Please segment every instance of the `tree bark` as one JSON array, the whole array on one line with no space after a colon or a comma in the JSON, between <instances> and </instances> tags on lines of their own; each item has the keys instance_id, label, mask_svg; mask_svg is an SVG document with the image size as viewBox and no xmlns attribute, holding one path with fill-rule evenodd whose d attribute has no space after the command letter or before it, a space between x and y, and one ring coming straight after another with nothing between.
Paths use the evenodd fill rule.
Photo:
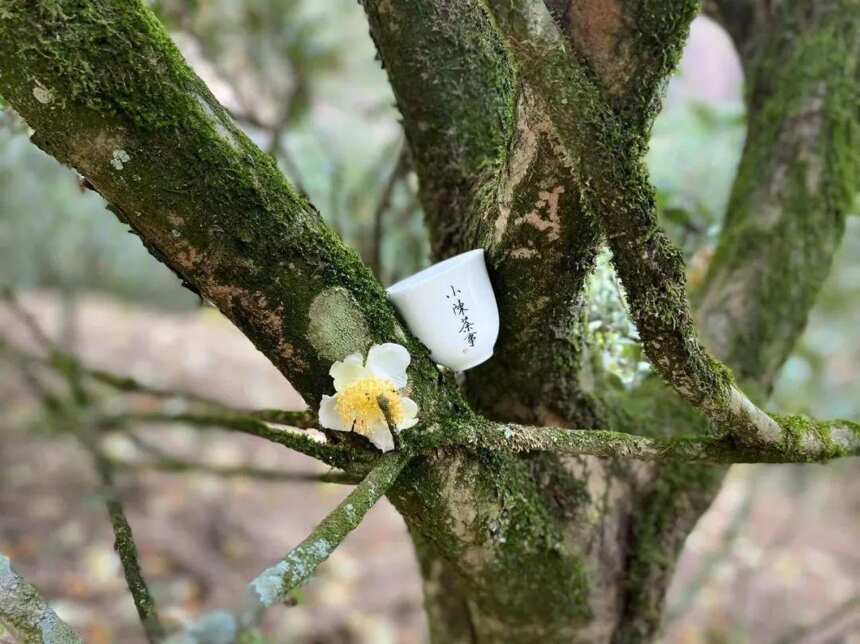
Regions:
<instances>
[{"instance_id":1,"label":"tree bark","mask_svg":"<svg viewBox=\"0 0 860 644\"><path fill-rule=\"evenodd\" d=\"M403 328L379 284L238 128L181 58L150 11L140 1L0 0L0 92L34 129L33 142L86 177L156 256L231 318L294 384L312 407L329 387L328 366L345 355L388 340L405 344L413 358L408 378L421 411L423 438L405 434L403 449L417 453L389 493L417 545L433 642L637 642L653 640L676 557L687 535L719 487L725 469L710 466L492 449L487 445L446 446L445 433L479 422L451 378L437 370L420 344ZM594 105L551 103L550 88L516 60L483 5L474 0L364 0L369 22L401 111L436 258L474 247L486 247L503 323L494 359L468 375L465 390L472 407L492 419L588 429L599 428L664 439L706 432L705 417L654 377L632 392L618 392L582 359L587 347L581 325L582 290L605 231L642 222L654 235L609 238L627 288L649 290L686 311L676 327L632 294L643 336L652 343L667 332L689 354L656 364L661 373L677 367L705 380L714 374L689 359L692 316L686 308L682 265L652 220L651 188L635 154L644 150L666 77L677 62L696 4L680 0L547 1L546 19L585 64L583 76L608 107L611 124L635 150L601 148L613 132L580 142L556 125L574 109L594 117ZM717 256L701 298L704 336L718 356L765 392L801 330L842 233L844 214L858 186L858 0L832 0L810 8L782 2L763 13L762 28L742 44L748 77L750 132ZM611 163L614 152L631 163L620 172L583 181L582 160ZM630 257L640 242L668 281L648 283Z\"/></svg>"}]
</instances>

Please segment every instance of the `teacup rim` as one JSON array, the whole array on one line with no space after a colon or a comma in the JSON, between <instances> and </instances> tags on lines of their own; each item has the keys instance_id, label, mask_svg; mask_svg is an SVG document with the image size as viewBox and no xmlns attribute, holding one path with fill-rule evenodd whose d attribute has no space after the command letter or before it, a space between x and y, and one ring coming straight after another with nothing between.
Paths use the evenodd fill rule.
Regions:
<instances>
[{"instance_id":1,"label":"teacup rim","mask_svg":"<svg viewBox=\"0 0 860 644\"><path fill-rule=\"evenodd\" d=\"M477 248L456 255L434 264L412 275L402 279L387 288L386 292L391 296L397 295L413 288L421 286L427 283L431 280L445 275L455 269L463 263L463 260L470 259L472 256L485 254L485 249L481 248Z\"/></svg>"}]
</instances>

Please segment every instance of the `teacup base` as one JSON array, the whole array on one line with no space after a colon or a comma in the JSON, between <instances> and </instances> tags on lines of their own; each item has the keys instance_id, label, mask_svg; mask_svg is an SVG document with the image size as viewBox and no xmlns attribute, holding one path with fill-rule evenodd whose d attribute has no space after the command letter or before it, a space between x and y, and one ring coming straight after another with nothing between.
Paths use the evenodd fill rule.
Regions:
<instances>
[{"instance_id":1,"label":"teacup base","mask_svg":"<svg viewBox=\"0 0 860 644\"><path fill-rule=\"evenodd\" d=\"M467 370L471 369L487 361L493 356L493 351L476 356L474 359L464 365L458 367L452 370L458 372L463 372Z\"/></svg>"}]
</instances>

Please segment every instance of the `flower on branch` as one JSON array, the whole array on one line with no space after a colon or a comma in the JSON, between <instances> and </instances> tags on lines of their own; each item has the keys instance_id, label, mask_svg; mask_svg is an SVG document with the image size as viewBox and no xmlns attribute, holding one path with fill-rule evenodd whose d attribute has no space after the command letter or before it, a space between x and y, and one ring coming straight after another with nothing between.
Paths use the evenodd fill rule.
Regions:
<instances>
[{"instance_id":1,"label":"flower on branch","mask_svg":"<svg viewBox=\"0 0 860 644\"><path fill-rule=\"evenodd\" d=\"M418 421L417 415L418 407L414 401L401 394L407 383L406 371L411 359L405 347L394 342L371 346L365 362L360 353L354 353L332 365L329 372L333 379L336 392L334 396L323 395L319 411L319 421L322 427L339 431L353 431L368 438L375 446L384 452L394 449L394 438L391 430L397 432L414 426Z\"/></svg>"}]
</instances>

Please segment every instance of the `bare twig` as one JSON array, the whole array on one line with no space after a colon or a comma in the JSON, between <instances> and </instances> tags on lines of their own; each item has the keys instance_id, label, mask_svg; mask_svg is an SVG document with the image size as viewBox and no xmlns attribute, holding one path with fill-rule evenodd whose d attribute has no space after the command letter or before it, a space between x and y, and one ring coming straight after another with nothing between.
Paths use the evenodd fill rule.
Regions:
<instances>
[{"instance_id":1,"label":"bare twig","mask_svg":"<svg viewBox=\"0 0 860 644\"><path fill-rule=\"evenodd\" d=\"M157 471L181 474L186 473L195 473L226 478L247 478L259 481L276 483L285 482L325 483L352 485L359 483L362 479L344 472L334 471L321 473L309 472L291 472L272 469L263 469L250 466L223 466L207 463L194 462L171 457L162 456L141 462L113 458L109 461L115 468L135 472Z\"/></svg>"},{"instance_id":2,"label":"bare twig","mask_svg":"<svg viewBox=\"0 0 860 644\"><path fill-rule=\"evenodd\" d=\"M384 216L390 209L395 187L407 172L409 167L409 154L408 147L401 141L394 166L383 188L373 216L374 227L370 266L376 276L381 279L382 259L382 243L384 235Z\"/></svg>"},{"instance_id":3,"label":"bare twig","mask_svg":"<svg viewBox=\"0 0 860 644\"><path fill-rule=\"evenodd\" d=\"M0 338L0 349L12 355L19 360L23 360L62 372L72 369L77 370L85 377L124 393L138 393L160 398L180 398L191 402L219 408L225 407L222 403L193 393L164 389L148 385L128 376L119 375L100 369L90 367L83 364L74 356L56 348L50 350L54 343L48 338L49 355L45 356L39 355L23 350Z\"/></svg>"},{"instance_id":4,"label":"bare twig","mask_svg":"<svg viewBox=\"0 0 860 644\"><path fill-rule=\"evenodd\" d=\"M316 414L312 410L294 411L273 409L247 410L234 409L219 401L190 392L161 388L144 383L131 377L117 374L104 370L90 367L82 363L77 357L59 350L52 351L50 356L40 356L20 349L0 338L0 349L12 355L16 360L36 364L62 372L75 371L82 376L123 393L140 394L163 399L181 399L191 403L215 409L219 411L245 415L267 422L299 428L311 428L317 426Z\"/></svg>"},{"instance_id":5,"label":"bare twig","mask_svg":"<svg viewBox=\"0 0 860 644\"><path fill-rule=\"evenodd\" d=\"M208 413L170 413L166 412L148 413L132 413L114 416L106 416L99 419L100 425L108 430L133 423L179 423L204 428L221 428L240 432L268 440L319 460L334 467L343 468L361 461L375 459L375 453L370 451L361 452L354 448L313 438L307 434L276 427L254 416L225 411L221 412L212 411Z\"/></svg>"}]
</instances>

